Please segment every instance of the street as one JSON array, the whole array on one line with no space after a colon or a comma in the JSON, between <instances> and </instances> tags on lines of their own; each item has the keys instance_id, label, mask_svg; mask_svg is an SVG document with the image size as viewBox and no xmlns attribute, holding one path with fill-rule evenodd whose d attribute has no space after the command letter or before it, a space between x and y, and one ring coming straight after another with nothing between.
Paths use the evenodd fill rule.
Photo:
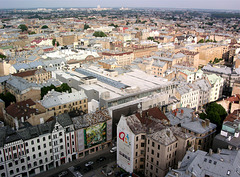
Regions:
<instances>
[{"instance_id":1,"label":"street","mask_svg":"<svg viewBox=\"0 0 240 177\"><path fill-rule=\"evenodd\" d=\"M71 177L73 176L72 172L71 172L67 169L72 166L75 167L79 167L80 165L80 173L85 177L95 177L106 176L101 173L102 167L107 165L110 167L116 164L116 152L114 153L110 153L109 150L111 148L107 148L103 150L87 156L81 159L76 160L72 162L64 164L61 166L36 175L36 177L40 177L44 176L51 177L58 177L58 174L63 171L68 171L68 174L64 175L64 177ZM83 172L86 170L85 163L89 162L87 161L92 161L94 162L91 166L94 168L88 172ZM101 157L105 157L107 159L100 162L96 162L97 159Z\"/></svg>"}]
</instances>

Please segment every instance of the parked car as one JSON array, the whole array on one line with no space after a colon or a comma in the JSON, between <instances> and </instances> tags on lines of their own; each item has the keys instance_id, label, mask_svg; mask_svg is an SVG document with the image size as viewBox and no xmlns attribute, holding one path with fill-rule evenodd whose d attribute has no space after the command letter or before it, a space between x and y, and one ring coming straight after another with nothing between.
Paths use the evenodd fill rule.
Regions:
<instances>
[{"instance_id":1,"label":"parked car","mask_svg":"<svg viewBox=\"0 0 240 177\"><path fill-rule=\"evenodd\" d=\"M97 159L96 162L98 162L98 163L106 160L106 157L101 157Z\"/></svg>"},{"instance_id":2,"label":"parked car","mask_svg":"<svg viewBox=\"0 0 240 177\"><path fill-rule=\"evenodd\" d=\"M94 168L90 165L86 167L86 169L85 167L83 171L85 172L85 173L90 171Z\"/></svg>"},{"instance_id":3,"label":"parked car","mask_svg":"<svg viewBox=\"0 0 240 177\"><path fill-rule=\"evenodd\" d=\"M86 163L85 164L86 167L91 165L95 162L92 161L90 161Z\"/></svg>"},{"instance_id":4,"label":"parked car","mask_svg":"<svg viewBox=\"0 0 240 177\"><path fill-rule=\"evenodd\" d=\"M81 166L75 166L74 169L76 171L80 171L81 170Z\"/></svg>"},{"instance_id":5,"label":"parked car","mask_svg":"<svg viewBox=\"0 0 240 177\"><path fill-rule=\"evenodd\" d=\"M116 147L112 147L110 150L111 153L113 153L117 151L117 147L115 146Z\"/></svg>"},{"instance_id":6,"label":"parked car","mask_svg":"<svg viewBox=\"0 0 240 177\"><path fill-rule=\"evenodd\" d=\"M62 177L68 174L68 172L67 171L63 171L59 173L58 176L58 177Z\"/></svg>"}]
</instances>

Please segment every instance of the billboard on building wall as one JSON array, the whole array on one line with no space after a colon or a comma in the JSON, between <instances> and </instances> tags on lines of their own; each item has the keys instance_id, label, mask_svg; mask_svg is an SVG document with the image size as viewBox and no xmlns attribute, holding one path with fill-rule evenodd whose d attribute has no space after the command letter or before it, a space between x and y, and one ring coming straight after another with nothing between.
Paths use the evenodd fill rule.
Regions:
<instances>
[{"instance_id":1,"label":"billboard on building wall","mask_svg":"<svg viewBox=\"0 0 240 177\"><path fill-rule=\"evenodd\" d=\"M79 152L83 150L84 150L84 130L83 129L79 129L77 132L77 144L78 152Z\"/></svg>"},{"instance_id":2,"label":"billboard on building wall","mask_svg":"<svg viewBox=\"0 0 240 177\"><path fill-rule=\"evenodd\" d=\"M106 122L102 123L100 123L93 126L89 127L85 129L85 148L88 148L104 142L106 141Z\"/></svg>"},{"instance_id":3,"label":"billboard on building wall","mask_svg":"<svg viewBox=\"0 0 240 177\"><path fill-rule=\"evenodd\" d=\"M124 130L120 128L118 128L117 135L117 149L118 147L117 154L117 161L118 165L128 172L132 173L133 171L133 155L134 151L133 147L134 139L134 134L131 133L126 130Z\"/></svg>"}]
</instances>

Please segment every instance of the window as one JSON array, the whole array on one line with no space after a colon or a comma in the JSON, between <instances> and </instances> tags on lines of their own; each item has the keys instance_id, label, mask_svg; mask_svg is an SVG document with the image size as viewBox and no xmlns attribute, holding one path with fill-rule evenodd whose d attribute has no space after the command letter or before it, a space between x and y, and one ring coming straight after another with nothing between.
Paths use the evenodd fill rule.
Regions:
<instances>
[{"instance_id":1,"label":"window","mask_svg":"<svg viewBox=\"0 0 240 177\"><path fill-rule=\"evenodd\" d=\"M22 171L23 171L27 168L25 166L22 166Z\"/></svg>"},{"instance_id":2,"label":"window","mask_svg":"<svg viewBox=\"0 0 240 177\"><path fill-rule=\"evenodd\" d=\"M21 159L21 163L24 163L26 161L23 159Z\"/></svg>"},{"instance_id":3,"label":"window","mask_svg":"<svg viewBox=\"0 0 240 177\"><path fill-rule=\"evenodd\" d=\"M159 158L159 153L157 153L157 158Z\"/></svg>"},{"instance_id":4,"label":"window","mask_svg":"<svg viewBox=\"0 0 240 177\"><path fill-rule=\"evenodd\" d=\"M35 150L35 148L33 146L32 149L33 153Z\"/></svg>"},{"instance_id":5,"label":"window","mask_svg":"<svg viewBox=\"0 0 240 177\"><path fill-rule=\"evenodd\" d=\"M30 156L28 156L27 158L28 162L30 160Z\"/></svg>"},{"instance_id":6,"label":"window","mask_svg":"<svg viewBox=\"0 0 240 177\"><path fill-rule=\"evenodd\" d=\"M34 143L33 139L31 142L32 146Z\"/></svg>"},{"instance_id":7,"label":"window","mask_svg":"<svg viewBox=\"0 0 240 177\"><path fill-rule=\"evenodd\" d=\"M41 157L41 151L39 154L39 157Z\"/></svg>"},{"instance_id":8,"label":"window","mask_svg":"<svg viewBox=\"0 0 240 177\"><path fill-rule=\"evenodd\" d=\"M153 168L152 164L150 167L151 171Z\"/></svg>"},{"instance_id":9,"label":"window","mask_svg":"<svg viewBox=\"0 0 240 177\"><path fill-rule=\"evenodd\" d=\"M138 149L138 143L136 146L136 149Z\"/></svg>"},{"instance_id":10,"label":"window","mask_svg":"<svg viewBox=\"0 0 240 177\"><path fill-rule=\"evenodd\" d=\"M39 151L41 148L39 144L38 149Z\"/></svg>"},{"instance_id":11,"label":"window","mask_svg":"<svg viewBox=\"0 0 240 177\"><path fill-rule=\"evenodd\" d=\"M7 165L10 167L12 167L12 163L11 162Z\"/></svg>"},{"instance_id":12,"label":"window","mask_svg":"<svg viewBox=\"0 0 240 177\"><path fill-rule=\"evenodd\" d=\"M157 161L157 165L159 165L159 161Z\"/></svg>"},{"instance_id":13,"label":"window","mask_svg":"<svg viewBox=\"0 0 240 177\"><path fill-rule=\"evenodd\" d=\"M160 145L158 145L158 150L160 150Z\"/></svg>"},{"instance_id":14,"label":"window","mask_svg":"<svg viewBox=\"0 0 240 177\"><path fill-rule=\"evenodd\" d=\"M33 156L33 159L37 158L36 157L35 153Z\"/></svg>"},{"instance_id":15,"label":"window","mask_svg":"<svg viewBox=\"0 0 240 177\"><path fill-rule=\"evenodd\" d=\"M145 139L145 135L141 135L141 139Z\"/></svg>"},{"instance_id":16,"label":"window","mask_svg":"<svg viewBox=\"0 0 240 177\"><path fill-rule=\"evenodd\" d=\"M136 136L136 141L138 141L138 136Z\"/></svg>"},{"instance_id":17,"label":"window","mask_svg":"<svg viewBox=\"0 0 240 177\"><path fill-rule=\"evenodd\" d=\"M40 141L41 140L37 139L37 143L40 143Z\"/></svg>"},{"instance_id":18,"label":"window","mask_svg":"<svg viewBox=\"0 0 240 177\"><path fill-rule=\"evenodd\" d=\"M10 175L13 175L14 171L13 173L13 170L10 170Z\"/></svg>"},{"instance_id":19,"label":"window","mask_svg":"<svg viewBox=\"0 0 240 177\"><path fill-rule=\"evenodd\" d=\"M43 137L43 141L47 140L45 139L47 138Z\"/></svg>"},{"instance_id":20,"label":"window","mask_svg":"<svg viewBox=\"0 0 240 177\"><path fill-rule=\"evenodd\" d=\"M154 150L153 151L152 149L151 154L154 155Z\"/></svg>"},{"instance_id":21,"label":"window","mask_svg":"<svg viewBox=\"0 0 240 177\"><path fill-rule=\"evenodd\" d=\"M37 166L37 162L34 162L34 166Z\"/></svg>"},{"instance_id":22,"label":"window","mask_svg":"<svg viewBox=\"0 0 240 177\"><path fill-rule=\"evenodd\" d=\"M18 173L19 172L19 168L16 168L16 172Z\"/></svg>"},{"instance_id":23,"label":"window","mask_svg":"<svg viewBox=\"0 0 240 177\"><path fill-rule=\"evenodd\" d=\"M138 156L138 152L136 152L136 156Z\"/></svg>"},{"instance_id":24,"label":"window","mask_svg":"<svg viewBox=\"0 0 240 177\"><path fill-rule=\"evenodd\" d=\"M43 147L46 148L46 144L43 144Z\"/></svg>"},{"instance_id":25,"label":"window","mask_svg":"<svg viewBox=\"0 0 240 177\"><path fill-rule=\"evenodd\" d=\"M152 147L156 146L155 145L154 141L153 143L152 141Z\"/></svg>"},{"instance_id":26,"label":"window","mask_svg":"<svg viewBox=\"0 0 240 177\"><path fill-rule=\"evenodd\" d=\"M153 162L153 158L151 156L151 162Z\"/></svg>"}]
</instances>

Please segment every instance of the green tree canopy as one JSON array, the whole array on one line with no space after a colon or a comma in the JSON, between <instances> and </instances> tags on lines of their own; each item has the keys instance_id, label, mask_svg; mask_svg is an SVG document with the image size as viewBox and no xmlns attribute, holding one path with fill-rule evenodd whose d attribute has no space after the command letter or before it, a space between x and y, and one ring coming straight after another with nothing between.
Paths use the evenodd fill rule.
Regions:
<instances>
[{"instance_id":1,"label":"green tree canopy","mask_svg":"<svg viewBox=\"0 0 240 177\"><path fill-rule=\"evenodd\" d=\"M0 53L0 57L1 59L5 59L7 57L5 55Z\"/></svg>"},{"instance_id":2,"label":"green tree canopy","mask_svg":"<svg viewBox=\"0 0 240 177\"><path fill-rule=\"evenodd\" d=\"M222 126L223 121L226 117L227 116L227 112L225 110L221 105L216 103L217 102L213 102L209 104L206 109L206 114L204 113L199 114L200 118L202 119L206 119L206 118L210 120L211 122L216 124L217 126L217 130L220 131Z\"/></svg>"},{"instance_id":3,"label":"green tree canopy","mask_svg":"<svg viewBox=\"0 0 240 177\"><path fill-rule=\"evenodd\" d=\"M54 90L58 92L66 92L70 93L72 92L71 87L69 87L67 83L62 83L60 87L56 87L53 85L48 86L46 87L42 87L41 90L41 100L48 92L49 91Z\"/></svg>"},{"instance_id":4,"label":"green tree canopy","mask_svg":"<svg viewBox=\"0 0 240 177\"><path fill-rule=\"evenodd\" d=\"M52 45L55 46L56 40L57 39L52 39Z\"/></svg>"},{"instance_id":5,"label":"green tree canopy","mask_svg":"<svg viewBox=\"0 0 240 177\"><path fill-rule=\"evenodd\" d=\"M40 28L43 29L47 29L49 27L46 25L44 25Z\"/></svg>"},{"instance_id":6,"label":"green tree canopy","mask_svg":"<svg viewBox=\"0 0 240 177\"><path fill-rule=\"evenodd\" d=\"M8 92L4 95L2 92L0 95L0 99L2 99L5 103L5 107L8 107L12 102L16 102L16 97L9 92Z\"/></svg>"},{"instance_id":7,"label":"green tree canopy","mask_svg":"<svg viewBox=\"0 0 240 177\"><path fill-rule=\"evenodd\" d=\"M87 24L84 24L84 29L87 29L91 27Z\"/></svg>"},{"instance_id":8,"label":"green tree canopy","mask_svg":"<svg viewBox=\"0 0 240 177\"><path fill-rule=\"evenodd\" d=\"M17 27L22 30L22 32L29 30L28 29L28 28L25 24L21 24Z\"/></svg>"},{"instance_id":9,"label":"green tree canopy","mask_svg":"<svg viewBox=\"0 0 240 177\"><path fill-rule=\"evenodd\" d=\"M108 26L112 26L116 28L119 26L112 23Z\"/></svg>"},{"instance_id":10,"label":"green tree canopy","mask_svg":"<svg viewBox=\"0 0 240 177\"><path fill-rule=\"evenodd\" d=\"M93 36L98 37L107 37L107 36L104 32L100 31L95 31L97 32L94 32Z\"/></svg>"}]
</instances>

